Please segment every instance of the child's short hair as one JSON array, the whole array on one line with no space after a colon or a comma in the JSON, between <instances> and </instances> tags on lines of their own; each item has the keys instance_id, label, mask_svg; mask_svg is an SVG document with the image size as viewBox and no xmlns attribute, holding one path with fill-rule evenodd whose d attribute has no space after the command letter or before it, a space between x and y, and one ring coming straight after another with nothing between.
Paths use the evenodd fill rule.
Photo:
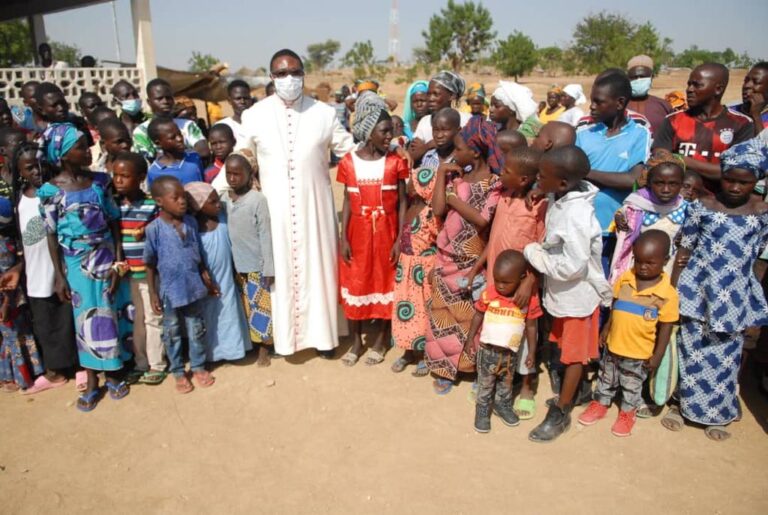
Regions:
<instances>
[{"instance_id":1,"label":"child's short hair","mask_svg":"<svg viewBox=\"0 0 768 515\"><path fill-rule=\"evenodd\" d=\"M161 78L156 78L149 81L146 86L146 94L149 95L151 90L157 87L162 86L168 87L170 89L171 87L169 82Z\"/></svg>"},{"instance_id":2,"label":"child's short hair","mask_svg":"<svg viewBox=\"0 0 768 515\"><path fill-rule=\"evenodd\" d=\"M130 163L139 177L143 177L147 175L148 169L147 163L143 156L140 154L132 152L119 152L114 160L114 163L121 162Z\"/></svg>"},{"instance_id":3,"label":"child's short hair","mask_svg":"<svg viewBox=\"0 0 768 515\"><path fill-rule=\"evenodd\" d=\"M112 86L110 92L114 97L118 91L123 88L128 88L134 90L138 89L132 84L125 79L121 79Z\"/></svg>"},{"instance_id":4,"label":"child's short hair","mask_svg":"<svg viewBox=\"0 0 768 515\"><path fill-rule=\"evenodd\" d=\"M683 180L690 179L694 180L696 183L704 185L703 177L697 172L693 170L689 169L687 169L684 174L684 176Z\"/></svg>"},{"instance_id":5,"label":"child's short hair","mask_svg":"<svg viewBox=\"0 0 768 515\"><path fill-rule=\"evenodd\" d=\"M215 123L209 130L209 137L215 132L220 132L225 134L230 140L235 141L236 139L231 127L224 123Z\"/></svg>"},{"instance_id":6,"label":"child's short hair","mask_svg":"<svg viewBox=\"0 0 768 515\"><path fill-rule=\"evenodd\" d=\"M117 115L114 110L110 108L105 105L101 105L94 109L87 118L89 123L97 126L103 120L107 118L112 118L117 119Z\"/></svg>"},{"instance_id":7,"label":"child's short hair","mask_svg":"<svg viewBox=\"0 0 768 515\"><path fill-rule=\"evenodd\" d=\"M511 148L527 147L528 145L526 137L521 133L516 130L506 129L497 132L496 139L497 145L501 145L505 141L509 146Z\"/></svg>"},{"instance_id":8,"label":"child's short hair","mask_svg":"<svg viewBox=\"0 0 768 515\"><path fill-rule=\"evenodd\" d=\"M100 120L97 126L97 130L101 138L105 138L106 134L111 132L115 133L120 132L124 132L130 136L127 126L121 121L117 118L110 117Z\"/></svg>"},{"instance_id":9,"label":"child's short hair","mask_svg":"<svg viewBox=\"0 0 768 515\"><path fill-rule=\"evenodd\" d=\"M152 182L151 190L151 196L155 199L160 198L167 193L170 187L174 187L177 185L182 188L181 182L174 176L165 175L160 177L159 177Z\"/></svg>"},{"instance_id":10,"label":"child's short hair","mask_svg":"<svg viewBox=\"0 0 768 515\"><path fill-rule=\"evenodd\" d=\"M543 155L542 151L529 147L520 147L511 149L505 156L505 162L510 163L514 162L517 166L517 170L524 175L535 179L539 169L539 164Z\"/></svg>"},{"instance_id":11,"label":"child's short hair","mask_svg":"<svg viewBox=\"0 0 768 515\"><path fill-rule=\"evenodd\" d=\"M439 110L431 116L431 123L433 127L438 119L443 120L449 123L452 127L459 128L461 124L461 120L459 112L452 108L448 107Z\"/></svg>"},{"instance_id":12,"label":"child's short hair","mask_svg":"<svg viewBox=\"0 0 768 515\"><path fill-rule=\"evenodd\" d=\"M589 159L582 149L574 145L569 145L553 149L543 155L539 164L546 162L553 166L558 177L567 181L571 184L573 184L584 179L590 171L591 167Z\"/></svg>"},{"instance_id":13,"label":"child's short hair","mask_svg":"<svg viewBox=\"0 0 768 515\"><path fill-rule=\"evenodd\" d=\"M662 253L665 257L670 255L671 243L669 234L657 229L650 229L640 234L633 244L633 248L637 246L646 245L658 245Z\"/></svg>"},{"instance_id":14,"label":"child's short hair","mask_svg":"<svg viewBox=\"0 0 768 515\"><path fill-rule=\"evenodd\" d=\"M35 99L38 104L42 103L45 96L52 93L57 93L63 96L63 92L57 85L50 82L41 82L37 87L35 93Z\"/></svg>"},{"instance_id":15,"label":"child's short hair","mask_svg":"<svg viewBox=\"0 0 768 515\"><path fill-rule=\"evenodd\" d=\"M0 127L0 146L4 147L8 145L8 141L9 141L12 135L25 135L24 131L16 127L11 126L9 127Z\"/></svg>"},{"instance_id":16,"label":"child's short hair","mask_svg":"<svg viewBox=\"0 0 768 515\"><path fill-rule=\"evenodd\" d=\"M500 273L506 269L510 269L514 272L519 271L521 275L527 267L527 263L524 256L521 252L512 249L508 249L501 252L497 257L494 264L494 273Z\"/></svg>"},{"instance_id":17,"label":"child's short hair","mask_svg":"<svg viewBox=\"0 0 768 515\"><path fill-rule=\"evenodd\" d=\"M152 142L156 142L160 136L159 132L163 126L176 125L174 120L171 116L163 115L155 116L150 122L147 128L147 132L148 136Z\"/></svg>"},{"instance_id":18,"label":"child's short hair","mask_svg":"<svg viewBox=\"0 0 768 515\"><path fill-rule=\"evenodd\" d=\"M248 83L241 79L237 79L235 80L234 80L228 84L227 89L228 94L231 94L232 90L239 87L246 88L250 93L250 87Z\"/></svg>"}]
</instances>

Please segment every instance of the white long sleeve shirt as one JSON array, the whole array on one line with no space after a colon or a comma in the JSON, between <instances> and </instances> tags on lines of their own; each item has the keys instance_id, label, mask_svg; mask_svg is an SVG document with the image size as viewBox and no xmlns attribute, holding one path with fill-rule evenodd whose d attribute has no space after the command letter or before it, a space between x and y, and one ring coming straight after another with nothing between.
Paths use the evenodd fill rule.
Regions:
<instances>
[{"instance_id":1,"label":"white long sleeve shirt","mask_svg":"<svg viewBox=\"0 0 768 515\"><path fill-rule=\"evenodd\" d=\"M548 312L557 317L587 317L603 302L610 302L612 295L610 286L604 275L601 262L602 244L602 229L595 215L594 200L599 189L583 180L577 189L556 200L551 194L545 221L545 235L543 243L530 243L524 250L525 257L531 265L544 276L544 304Z\"/></svg>"}]
</instances>

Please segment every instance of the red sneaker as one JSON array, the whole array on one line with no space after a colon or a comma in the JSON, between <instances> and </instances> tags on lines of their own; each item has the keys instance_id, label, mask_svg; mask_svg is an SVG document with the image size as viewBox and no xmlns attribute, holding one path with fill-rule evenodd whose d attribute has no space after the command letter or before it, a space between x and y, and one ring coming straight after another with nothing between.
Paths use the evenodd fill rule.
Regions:
<instances>
[{"instance_id":1,"label":"red sneaker","mask_svg":"<svg viewBox=\"0 0 768 515\"><path fill-rule=\"evenodd\" d=\"M620 437L626 437L631 435L631 432L636 420L636 410L633 410L627 411L620 411L618 417L611 430L613 435Z\"/></svg>"},{"instance_id":2,"label":"red sneaker","mask_svg":"<svg viewBox=\"0 0 768 515\"><path fill-rule=\"evenodd\" d=\"M591 426L606 416L608 409L608 407L601 404L597 401L592 400L584 412L579 416L578 421L581 424L585 426Z\"/></svg>"}]
</instances>

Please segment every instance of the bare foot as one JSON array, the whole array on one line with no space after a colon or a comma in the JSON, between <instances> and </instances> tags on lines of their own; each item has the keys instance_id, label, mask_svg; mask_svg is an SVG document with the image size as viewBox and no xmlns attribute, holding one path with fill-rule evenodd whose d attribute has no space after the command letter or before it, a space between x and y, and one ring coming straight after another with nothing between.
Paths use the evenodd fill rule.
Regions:
<instances>
[{"instance_id":1,"label":"bare foot","mask_svg":"<svg viewBox=\"0 0 768 515\"><path fill-rule=\"evenodd\" d=\"M256 363L258 367L269 367L271 364L271 359L269 351L269 347L263 344L261 344L259 348L257 361Z\"/></svg>"}]
</instances>

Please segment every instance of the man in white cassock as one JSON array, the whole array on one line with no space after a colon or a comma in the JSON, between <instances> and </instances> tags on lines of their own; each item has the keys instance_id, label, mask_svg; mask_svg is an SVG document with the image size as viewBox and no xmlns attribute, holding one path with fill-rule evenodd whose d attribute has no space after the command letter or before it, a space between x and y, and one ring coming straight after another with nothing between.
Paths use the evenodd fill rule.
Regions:
<instances>
[{"instance_id":1,"label":"man in white cassock","mask_svg":"<svg viewBox=\"0 0 768 515\"><path fill-rule=\"evenodd\" d=\"M290 355L307 348L316 348L323 357L330 357L338 343L338 269L337 264L338 244L337 219L328 164L330 151L341 157L354 148L353 138L338 122L334 109L303 94L304 69L300 56L289 50L280 50L271 58L270 71L277 93L257 103L242 114L242 127L251 145L256 149L262 190L267 199L270 213L275 272L274 287L272 291L272 309L275 353L282 355Z\"/></svg>"}]
</instances>

